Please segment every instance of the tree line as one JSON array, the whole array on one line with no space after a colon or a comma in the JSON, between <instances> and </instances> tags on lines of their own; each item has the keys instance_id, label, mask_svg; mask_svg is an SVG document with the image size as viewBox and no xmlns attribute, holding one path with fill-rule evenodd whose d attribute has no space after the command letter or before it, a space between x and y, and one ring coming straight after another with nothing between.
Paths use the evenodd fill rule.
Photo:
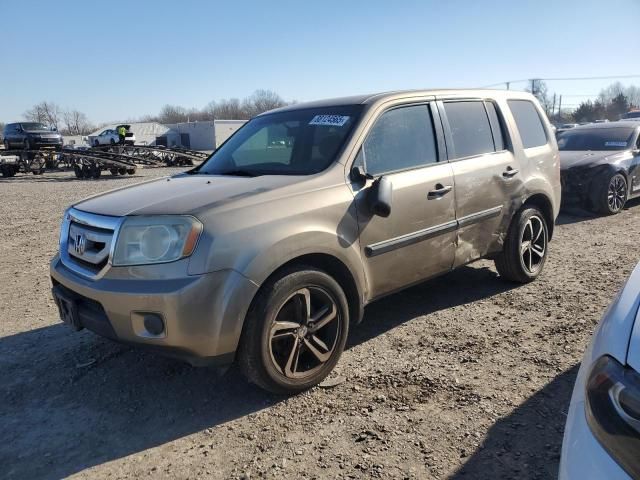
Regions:
<instances>
[{"instance_id":1,"label":"tree line","mask_svg":"<svg viewBox=\"0 0 640 480\"><path fill-rule=\"evenodd\" d=\"M187 108L180 106L166 104L157 115L145 115L137 119L127 121L132 123L137 121L148 122L156 122L165 124L200 121L209 121L219 119L237 119L246 120L266 111L293 103L286 101L278 94L270 90L260 89L242 100L233 98L210 102L201 109L195 108ZM65 109L53 102L42 101L24 112L23 117L28 121L42 123L56 129L66 135L87 135L106 124L93 124L84 113L74 109ZM0 132L4 126L4 123L0 123Z\"/></svg>"},{"instance_id":2,"label":"tree line","mask_svg":"<svg viewBox=\"0 0 640 480\"><path fill-rule=\"evenodd\" d=\"M545 82L540 80L532 80L530 87L526 89L538 99L550 119L560 122L570 122L581 123L604 119L612 121L618 120L622 115L630 110L640 108L640 87L632 85L625 87L621 82L616 82L601 90L596 99L583 101L574 110L561 109L559 96L550 92Z\"/></svg>"}]
</instances>

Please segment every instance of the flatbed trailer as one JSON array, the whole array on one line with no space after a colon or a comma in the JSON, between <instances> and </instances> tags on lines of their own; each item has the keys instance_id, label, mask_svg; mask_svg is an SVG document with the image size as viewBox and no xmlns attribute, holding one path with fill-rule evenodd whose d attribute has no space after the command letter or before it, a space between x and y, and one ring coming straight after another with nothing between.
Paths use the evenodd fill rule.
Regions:
<instances>
[{"instance_id":1,"label":"flatbed trailer","mask_svg":"<svg viewBox=\"0 0 640 480\"><path fill-rule=\"evenodd\" d=\"M109 145L92 147L92 150L115 153L135 158L137 163L160 166L191 166L197 161L201 162L207 159L210 154L205 152L181 148L157 146L135 145Z\"/></svg>"},{"instance_id":2,"label":"flatbed trailer","mask_svg":"<svg viewBox=\"0 0 640 480\"><path fill-rule=\"evenodd\" d=\"M4 177L12 177L19 173L31 173L38 175L44 173L47 163L51 161L58 152L51 150L0 150L0 174Z\"/></svg>"},{"instance_id":3,"label":"flatbed trailer","mask_svg":"<svg viewBox=\"0 0 640 480\"><path fill-rule=\"evenodd\" d=\"M179 148L171 148L151 146L129 145L112 145L106 146L79 148L64 148L60 150L47 149L35 150L0 150L0 173L5 177L11 177L19 173L32 173L36 175L44 173L45 169L57 169L62 165L73 170L77 178L82 179L99 178L103 171L108 171L113 175L135 174L138 164L150 166L189 166L208 158L209 153Z\"/></svg>"}]
</instances>

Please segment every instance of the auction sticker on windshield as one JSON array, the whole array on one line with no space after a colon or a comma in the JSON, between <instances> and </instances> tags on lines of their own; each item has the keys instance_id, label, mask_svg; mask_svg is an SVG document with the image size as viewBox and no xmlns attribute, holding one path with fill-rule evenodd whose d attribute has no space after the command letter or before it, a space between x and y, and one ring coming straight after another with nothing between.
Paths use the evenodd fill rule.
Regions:
<instances>
[{"instance_id":1,"label":"auction sticker on windshield","mask_svg":"<svg viewBox=\"0 0 640 480\"><path fill-rule=\"evenodd\" d=\"M605 143L605 147L625 147L627 146L627 142L615 141L606 141Z\"/></svg>"},{"instance_id":2,"label":"auction sticker on windshield","mask_svg":"<svg viewBox=\"0 0 640 480\"><path fill-rule=\"evenodd\" d=\"M309 125L337 126L341 127L349 120L350 116L336 115L316 115L309 123Z\"/></svg>"}]
</instances>

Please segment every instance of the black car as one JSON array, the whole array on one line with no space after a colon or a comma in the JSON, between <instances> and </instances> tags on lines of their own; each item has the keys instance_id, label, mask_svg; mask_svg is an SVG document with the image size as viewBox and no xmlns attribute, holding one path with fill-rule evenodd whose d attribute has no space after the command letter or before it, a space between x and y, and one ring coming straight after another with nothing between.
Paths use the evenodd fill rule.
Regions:
<instances>
[{"instance_id":1,"label":"black car","mask_svg":"<svg viewBox=\"0 0 640 480\"><path fill-rule=\"evenodd\" d=\"M565 132L558 137L561 165L562 199L563 204L576 203L597 212L610 215L620 212L628 199L640 196L640 121L618 121L612 122L579 126Z\"/></svg>"},{"instance_id":2,"label":"black car","mask_svg":"<svg viewBox=\"0 0 640 480\"><path fill-rule=\"evenodd\" d=\"M56 131L53 131L44 124L35 122L22 122L18 123L10 123L5 126L3 134L5 149L14 149L37 150L43 148L54 148L59 151L63 145L62 135Z\"/></svg>"}]
</instances>

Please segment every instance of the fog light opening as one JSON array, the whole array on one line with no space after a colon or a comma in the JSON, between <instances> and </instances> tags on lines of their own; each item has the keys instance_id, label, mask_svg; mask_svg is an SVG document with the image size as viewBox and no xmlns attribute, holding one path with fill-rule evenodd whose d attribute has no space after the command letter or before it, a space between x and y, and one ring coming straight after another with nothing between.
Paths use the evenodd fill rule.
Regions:
<instances>
[{"instance_id":1,"label":"fog light opening","mask_svg":"<svg viewBox=\"0 0 640 480\"><path fill-rule=\"evenodd\" d=\"M165 329L164 321L160 315L151 313L145 313L143 321L144 327L150 335L159 336L164 333Z\"/></svg>"}]
</instances>

